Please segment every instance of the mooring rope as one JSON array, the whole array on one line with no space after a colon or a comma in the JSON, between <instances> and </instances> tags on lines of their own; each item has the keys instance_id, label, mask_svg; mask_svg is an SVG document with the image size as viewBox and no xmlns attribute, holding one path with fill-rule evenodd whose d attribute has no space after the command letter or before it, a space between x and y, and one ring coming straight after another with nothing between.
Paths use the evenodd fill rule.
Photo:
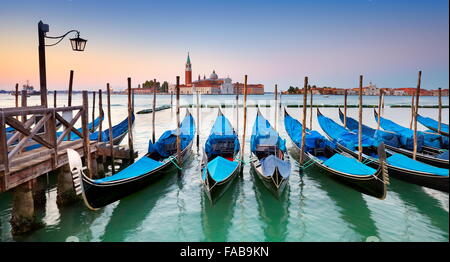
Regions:
<instances>
[{"instance_id":1,"label":"mooring rope","mask_svg":"<svg viewBox=\"0 0 450 262\"><path fill-rule=\"evenodd\" d=\"M301 168L305 170L306 169L313 165L314 163L313 159L308 160L306 163L305 162L302 166L301 164Z\"/></svg>"},{"instance_id":2,"label":"mooring rope","mask_svg":"<svg viewBox=\"0 0 450 262\"><path fill-rule=\"evenodd\" d=\"M180 170L182 170L182 168L174 161L175 157L171 156L170 155L169 160Z\"/></svg>"}]
</instances>

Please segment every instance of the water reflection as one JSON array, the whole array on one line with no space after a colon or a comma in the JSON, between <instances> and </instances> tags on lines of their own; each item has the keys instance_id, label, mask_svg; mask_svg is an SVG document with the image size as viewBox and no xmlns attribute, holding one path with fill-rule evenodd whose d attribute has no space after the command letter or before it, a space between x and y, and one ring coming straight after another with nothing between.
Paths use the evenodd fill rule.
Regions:
<instances>
[{"instance_id":1,"label":"water reflection","mask_svg":"<svg viewBox=\"0 0 450 262\"><path fill-rule=\"evenodd\" d=\"M335 203L338 208L337 210L341 214L341 218L346 221L353 230L361 237L360 241L364 241L369 236L378 236L378 231L374 221L371 216L371 212L365 200L360 192L338 182L333 179L324 171L316 167L312 166L306 172L307 175L316 182L319 186Z\"/></svg>"},{"instance_id":2,"label":"water reflection","mask_svg":"<svg viewBox=\"0 0 450 262\"><path fill-rule=\"evenodd\" d=\"M268 190L255 172L252 169L250 172L252 175L253 189L255 190L258 207L258 211L261 219L264 223L264 231L265 241L280 242L284 242L286 238L289 213L289 196L290 188L289 183L282 194L281 194L279 199L275 198Z\"/></svg>"},{"instance_id":3,"label":"water reflection","mask_svg":"<svg viewBox=\"0 0 450 262\"><path fill-rule=\"evenodd\" d=\"M226 191L216 203L212 205L203 188L200 188L202 213L201 212L201 217L204 236L205 237L204 241L212 242L213 241L225 242L228 238L229 229L232 223L231 223L236 205L239 190L242 184L242 176L238 175L231 183Z\"/></svg>"},{"instance_id":4,"label":"water reflection","mask_svg":"<svg viewBox=\"0 0 450 262\"><path fill-rule=\"evenodd\" d=\"M119 204L115 208L105 229L104 235L102 237L102 241L125 241L127 237L135 235L132 233L139 230L141 224L150 213L160 199L173 190L173 186L177 183L178 178L176 170L171 170L174 172L169 172L145 188L126 197L120 200Z\"/></svg>"},{"instance_id":5,"label":"water reflection","mask_svg":"<svg viewBox=\"0 0 450 262\"><path fill-rule=\"evenodd\" d=\"M432 225L440 229L445 236L448 237L449 229L449 213L444 209L442 207L439 200L426 193L421 186L419 186L396 179L391 179L389 189L397 193L398 197L407 205L411 207L415 207L420 214L430 219Z\"/></svg>"}]
</instances>

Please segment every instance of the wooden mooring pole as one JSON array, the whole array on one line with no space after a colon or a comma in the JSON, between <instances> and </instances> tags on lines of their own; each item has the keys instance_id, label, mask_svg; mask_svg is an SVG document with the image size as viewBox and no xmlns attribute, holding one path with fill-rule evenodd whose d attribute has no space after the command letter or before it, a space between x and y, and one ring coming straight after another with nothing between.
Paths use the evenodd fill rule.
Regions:
<instances>
[{"instance_id":1,"label":"wooden mooring pole","mask_svg":"<svg viewBox=\"0 0 450 262\"><path fill-rule=\"evenodd\" d=\"M107 83L107 104L108 116L109 134L109 143L110 149L111 161L112 175L116 174L115 173L115 165L113 145L113 141L112 136L113 138L112 130L111 111L111 106L110 97L111 93L110 89L110 85L111 84Z\"/></svg>"},{"instance_id":2,"label":"wooden mooring pole","mask_svg":"<svg viewBox=\"0 0 450 262\"><path fill-rule=\"evenodd\" d=\"M438 133L442 132L441 131L442 114L442 89L440 88L438 88L438 108L439 106L438 111Z\"/></svg>"},{"instance_id":3,"label":"wooden mooring pole","mask_svg":"<svg viewBox=\"0 0 450 262\"><path fill-rule=\"evenodd\" d=\"M85 161L85 165L87 166L89 173L89 177L91 178L94 176L92 166L90 151L90 140L88 126L88 121L89 117L88 112L88 91L83 91L82 94L83 108L84 112L81 117L82 119L82 124L83 144L83 148Z\"/></svg>"},{"instance_id":4,"label":"wooden mooring pole","mask_svg":"<svg viewBox=\"0 0 450 262\"><path fill-rule=\"evenodd\" d=\"M70 70L69 82L68 99L68 105L69 107L72 106L72 95L73 79L74 71L72 70Z\"/></svg>"},{"instance_id":5,"label":"wooden mooring pole","mask_svg":"<svg viewBox=\"0 0 450 262\"><path fill-rule=\"evenodd\" d=\"M414 116L415 108L414 110L415 106L414 104L415 94L412 94L411 101L411 115L410 124L409 128L412 129L413 129Z\"/></svg>"},{"instance_id":6,"label":"wooden mooring pole","mask_svg":"<svg viewBox=\"0 0 450 262\"><path fill-rule=\"evenodd\" d=\"M302 123L302 131L301 148L300 152L299 167L301 172L302 168L302 167L304 159L304 149L305 139L306 127L306 123L307 115L306 117L307 111L307 103L308 83L308 77L305 77L304 79L303 98L303 108Z\"/></svg>"},{"instance_id":7,"label":"wooden mooring pole","mask_svg":"<svg viewBox=\"0 0 450 262\"><path fill-rule=\"evenodd\" d=\"M360 75L359 82L359 108L358 135L358 160L361 161L362 161L362 95L363 79L363 75Z\"/></svg>"},{"instance_id":8,"label":"wooden mooring pole","mask_svg":"<svg viewBox=\"0 0 450 262\"><path fill-rule=\"evenodd\" d=\"M246 74L244 77L244 95L243 102L244 118L243 129L242 142L240 156L240 160L244 162L245 148L246 127L247 113L247 83L248 77ZM242 164L241 171L242 173L243 167L243 166ZM239 90L239 86L238 84L238 88Z\"/></svg>"},{"instance_id":9,"label":"wooden mooring pole","mask_svg":"<svg viewBox=\"0 0 450 262\"><path fill-rule=\"evenodd\" d=\"M181 164L181 151L180 126L180 100L179 102L180 96L180 77L178 76L176 76L176 111L177 131L176 143L177 155L177 162L180 166ZM179 174L181 173L180 171Z\"/></svg>"},{"instance_id":10,"label":"wooden mooring pole","mask_svg":"<svg viewBox=\"0 0 450 262\"><path fill-rule=\"evenodd\" d=\"M309 88L310 94L310 130L314 129L313 128L312 126L313 118L313 92L311 87Z\"/></svg>"},{"instance_id":11,"label":"wooden mooring pole","mask_svg":"<svg viewBox=\"0 0 450 262\"><path fill-rule=\"evenodd\" d=\"M419 103L420 92L421 78L422 71L419 71L418 76L418 80L416 92L416 100L414 112L414 136L413 155L413 159L416 160L417 150L417 119Z\"/></svg>"},{"instance_id":12,"label":"wooden mooring pole","mask_svg":"<svg viewBox=\"0 0 450 262\"><path fill-rule=\"evenodd\" d=\"M200 105L199 96L199 92L197 89L196 94L197 113L197 130L196 134L197 136L196 143L197 149L197 153L199 153L199 149L200 141L199 143L200 135Z\"/></svg>"},{"instance_id":13,"label":"wooden mooring pole","mask_svg":"<svg viewBox=\"0 0 450 262\"><path fill-rule=\"evenodd\" d=\"M54 90L54 108L58 107L57 106L57 90Z\"/></svg>"},{"instance_id":14,"label":"wooden mooring pole","mask_svg":"<svg viewBox=\"0 0 450 262\"><path fill-rule=\"evenodd\" d=\"M377 128L378 131L380 129L380 125L381 111L382 101L383 91L384 90L380 89L379 97L378 110Z\"/></svg>"},{"instance_id":15,"label":"wooden mooring pole","mask_svg":"<svg viewBox=\"0 0 450 262\"><path fill-rule=\"evenodd\" d=\"M95 124L94 126L95 116L95 107L96 93L94 90L93 95L92 111L92 123L91 132L94 132Z\"/></svg>"},{"instance_id":16,"label":"wooden mooring pole","mask_svg":"<svg viewBox=\"0 0 450 262\"><path fill-rule=\"evenodd\" d=\"M275 110L274 129L277 130L277 113L278 105L277 107L278 97L278 91L277 84L275 84L274 101L275 99L274 110Z\"/></svg>"},{"instance_id":17,"label":"wooden mooring pole","mask_svg":"<svg viewBox=\"0 0 450 262\"><path fill-rule=\"evenodd\" d=\"M156 79L154 79L153 94L152 112L152 143L154 143L156 142L155 133L155 118L156 100L156 90L157 88L156 83Z\"/></svg>"},{"instance_id":18,"label":"wooden mooring pole","mask_svg":"<svg viewBox=\"0 0 450 262\"><path fill-rule=\"evenodd\" d=\"M133 136L132 127L133 129L132 115L134 114L134 110L132 107L132 94L131 83L131 79L129 76L127 80L128 84L128 131L128 142L130 153L130 163L134 163L134 153L133 140Z\"/></svg>"},{"instance_id":19,"label":"wooden mooring pole","mask_svg":"<svg viewBox=\"0 0 450 262\"><path fill-rule=\"evenodd\" d=\"M348 90L346 88L344 91L344 126L346 129L347 125L347 94Z\"/></svg>"},{"instance_id":20,"label":"wooden mooring pole","mask_svg":"<svg viewBox=\"0 0 450 262\"><path fill-rule=\"evenodd\" d=\"M236 105L236 117L235 115L236 124L235 129L236 127L236 133L238 137L239 135L239 90L238 92L237 90L235 99ZM239 85L237 82L238 87L239 89Z\"/></svg>"}]
</instances>

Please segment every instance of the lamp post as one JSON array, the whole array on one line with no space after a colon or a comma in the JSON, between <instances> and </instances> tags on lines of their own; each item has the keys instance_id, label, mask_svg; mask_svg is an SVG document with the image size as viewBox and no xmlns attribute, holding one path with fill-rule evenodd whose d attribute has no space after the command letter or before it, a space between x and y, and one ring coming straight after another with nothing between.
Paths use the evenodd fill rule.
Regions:
<instances>
[{"instance_id":1,"label":"lamp post","mask_svg":"<svg viewBox=\"0 0 450 262\"><path fill-rule=\"evenodd\" d=\"M39 63L40 85L41 101L41 105L48 108L47 99L47 91L46 72L45 49L46 46L52 46L56 45L62 41L68 34L74 32L78 34L75 38L71 38L70 40L73 51L84 51L87 40L80 38L79 31L75 30L71 30L63 35L55 37L47 36L46 37L46 33L49 32L49 25L45 24L41 21L39 21L38 26L38 37L39 45L38 49L39 53ZM57 43L45 45L45 38L54 39L58 39Z\"/></svg>"}]
</instances>

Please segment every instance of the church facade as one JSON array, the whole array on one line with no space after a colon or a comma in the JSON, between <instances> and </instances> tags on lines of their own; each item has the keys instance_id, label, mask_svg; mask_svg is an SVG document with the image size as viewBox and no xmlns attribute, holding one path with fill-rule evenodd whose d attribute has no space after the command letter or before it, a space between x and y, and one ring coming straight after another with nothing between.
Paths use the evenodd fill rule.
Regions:
<instances>
[{"instance_id":1,"label":"church facade","mask_svg":"<svg viewBox=\"0 0 450 262\"><path fill-rule=\"evenodd\" d=\"M243 84L236 83L232 83L232 79L228 77L224 78L220 78L214 70L207 79L205 74L202 79L198 74L198 79L192 82L192 65L190 59L189 52L185 66L185 84L180 86L180 94L192 94L198 92L201 94L236 94L236 92L243 93ZM260 84L248 84L248 94L264 94L264 85ZM171 92L176 93L175 85L169 85L169 93Z\"/></svg>"}]
</instances>

